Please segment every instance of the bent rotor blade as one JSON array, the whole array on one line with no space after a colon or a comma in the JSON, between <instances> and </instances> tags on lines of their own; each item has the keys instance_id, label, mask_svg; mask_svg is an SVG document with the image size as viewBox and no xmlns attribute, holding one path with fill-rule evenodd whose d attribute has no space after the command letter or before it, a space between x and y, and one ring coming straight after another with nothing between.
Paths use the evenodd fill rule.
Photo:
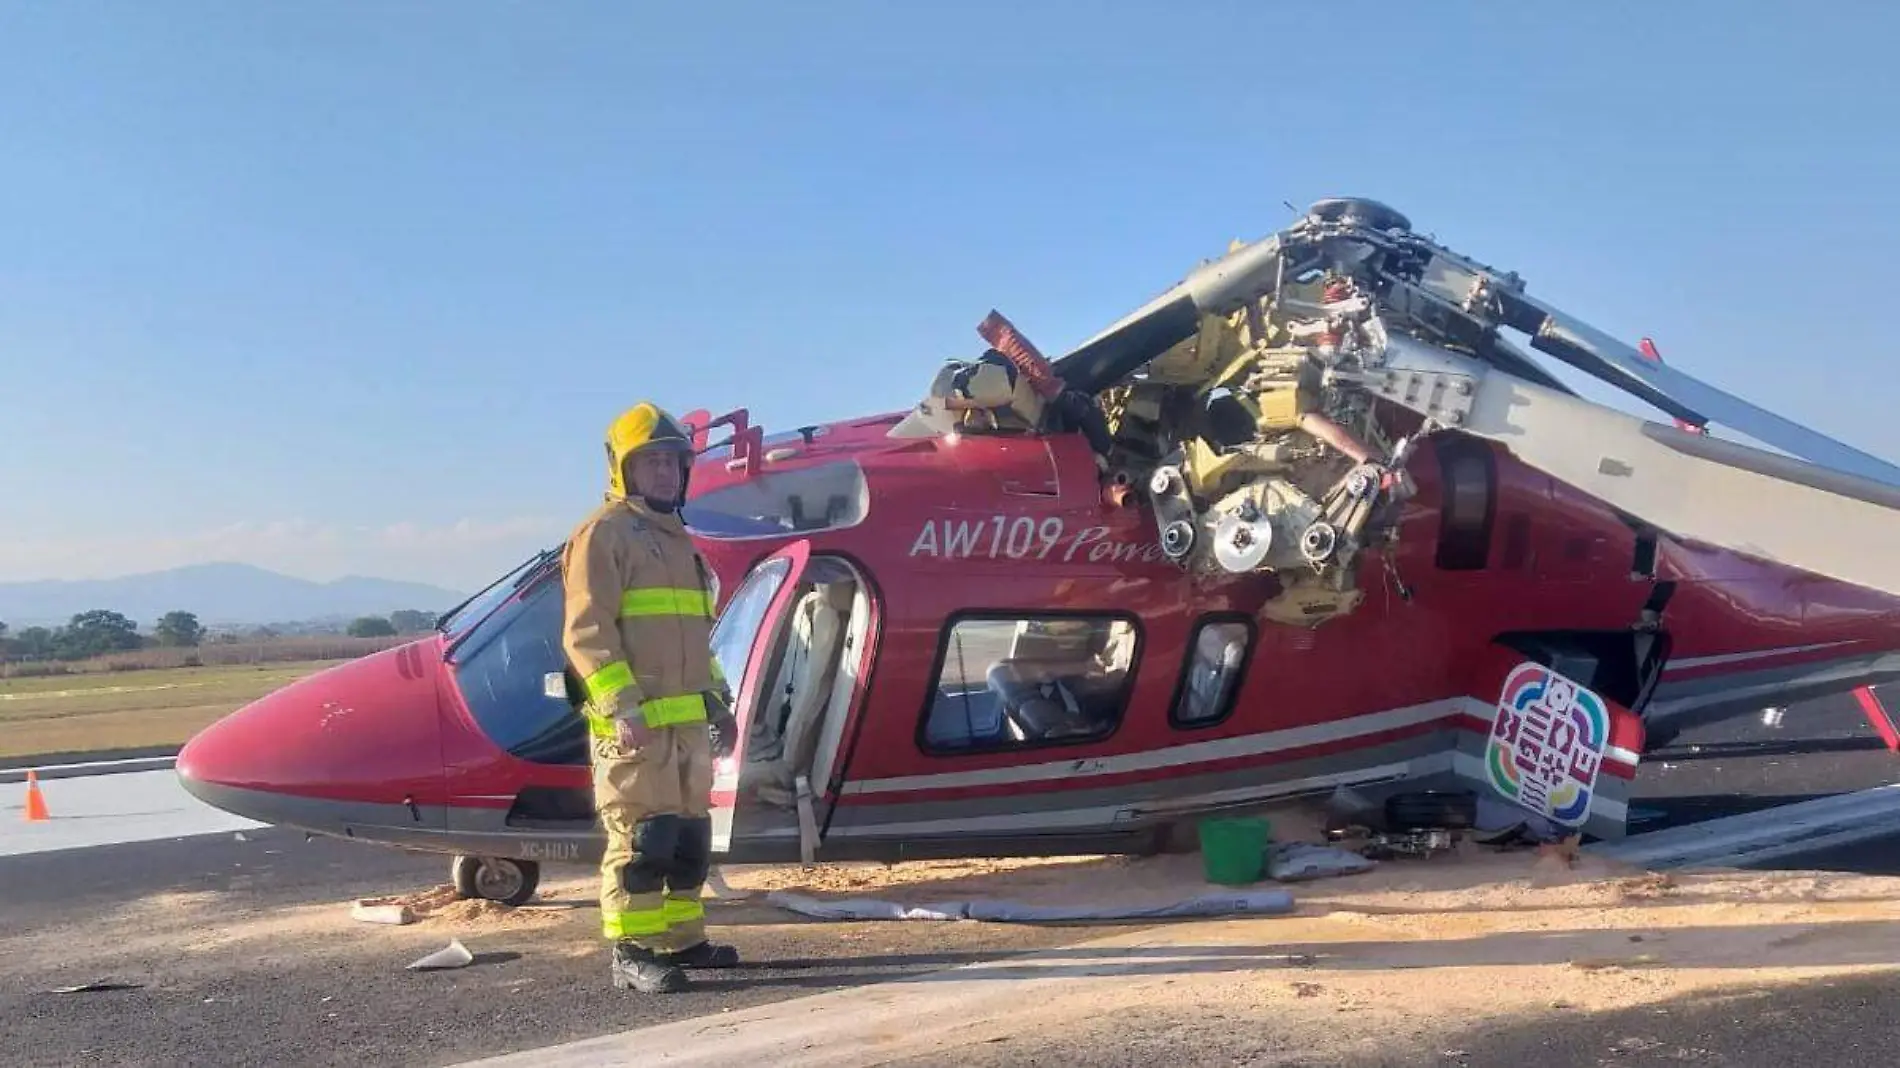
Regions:
<instances>
[{"instance_id":1,"label":"bent rotor blade","mask_svg":"<svg viewBox=\"0 0 1900 1068\"><path fill-rule=\"evenodd\" d=\"M1656 359L1646 358L1630 345L1544 303L1518 292L1504 296L1511 325L1532 335L1532 347L1556 357L1609 384L1635 394L1675 416L1691 422L1714 422L1803 459L1894 487L1900 487L1900 467L1835 440L1720 389Z\"/></svg>"},{"instance_id":2,"label":"bent rotor blade","mask_svg":"<svg viewBox=\"0 0 1900 1068\"><path fill-rule=\"evenodd\" d=\"M1190 272L1188 277L1051 363L1054 372L1069 388L1092 395L1113 385L1172 346L1196 334L1203 314L1229 312L1243 301L1271 291L1281 268L1282 245L1278 234L1241 247Z\"/></svg>"},{"instance_id":3,"label":"bent rotor blade","mask_svg":"<svg viewBox=\"0 0 1900 1068\"><path fill-rule=\"evenodd\" d=\"M1504 444L1524 462L1666 532L1900 597L1900 488L1879 481L1636 417L1494 371L1483 375L1462 430Z\"/></svg>"}]
</instances>

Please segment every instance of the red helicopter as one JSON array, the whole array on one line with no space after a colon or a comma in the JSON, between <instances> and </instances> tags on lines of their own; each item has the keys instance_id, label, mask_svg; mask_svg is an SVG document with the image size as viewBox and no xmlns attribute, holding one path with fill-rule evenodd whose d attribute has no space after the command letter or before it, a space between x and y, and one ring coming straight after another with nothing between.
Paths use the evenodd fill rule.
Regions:
<instances>
[{"instance_id":1,"label":"red helicopter","mask_svg":"<svg viewBox=\"0 0 1900 1068\"><path fill-rule=\"evenodd\" d=\"M699 453L684 514L721 587L713 649L734 689L741 741L715 782L715 850L725 863L1148 851L1184 820L1338 788L1483 794L1597 839L1625 835L1631 784L1647 743L1683 719L1855 690L1890 747L1900 739L1870 688L1900 671L1900 469L1732 397L1527 295L1523 283L1416 235L1403 215L1373 200L1323 200L1286 230L1230 251L1064 357L1048 361L997 313L983 321L983 357L946 364L917 408L767 436L746 412L689 414ZM539 553L442 618L428 637L309 676L238 710L189 741L175 765L186 788L210 805L273 825L451 855L462 894L519 903L534 892L542 862L595 862L599 851L575 681L561 654L559 547ZM1503 336L1505 331L1673 416L1673 426L1587 402ZM1780 451L1745 446L1707 433L1711 419Z\"/></svg>"}]
</instances>

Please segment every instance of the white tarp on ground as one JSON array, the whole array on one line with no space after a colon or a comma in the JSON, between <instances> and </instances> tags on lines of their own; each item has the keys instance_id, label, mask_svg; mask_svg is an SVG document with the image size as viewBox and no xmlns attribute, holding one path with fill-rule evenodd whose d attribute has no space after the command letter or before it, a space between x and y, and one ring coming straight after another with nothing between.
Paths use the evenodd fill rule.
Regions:
<instances>
[{"instance_id":1,"label":"white tarp on ground","mask_svg":"<svg viewBox=\"0 0 1900 1068\"><path fill-rule=\"evenodd\" d=\"M980 899L907 906L895 902L864 898L825 900L783 891L769 894L766 901L774 906L811 917L828 920L920 920L931 921L976 920L991 922L1053 922L1288 914L1295 909L1292 894L1278 889L1206 894L1180 901L1154 904L1091 905L1041 905Z\"/></svg>"}]
</instances>

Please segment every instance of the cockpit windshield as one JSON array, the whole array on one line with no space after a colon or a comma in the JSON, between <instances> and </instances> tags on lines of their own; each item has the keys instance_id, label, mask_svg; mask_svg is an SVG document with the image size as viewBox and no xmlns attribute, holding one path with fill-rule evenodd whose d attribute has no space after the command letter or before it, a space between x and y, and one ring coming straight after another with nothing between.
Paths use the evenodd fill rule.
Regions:
<instances>
[{"instance_id":1,"label":"cockpit windshield","mask_svg":"<svg viewBox=\"0 0 1900 1068\"><path fill-rule=\"evenodd\" d=\"M533 579L558 558L559 547L544 550L518 565L460 605L446 613L437 622L437 629L443 633L450 643L454 643L501 605L514 593Z\"/></svg>"}]
</instances>

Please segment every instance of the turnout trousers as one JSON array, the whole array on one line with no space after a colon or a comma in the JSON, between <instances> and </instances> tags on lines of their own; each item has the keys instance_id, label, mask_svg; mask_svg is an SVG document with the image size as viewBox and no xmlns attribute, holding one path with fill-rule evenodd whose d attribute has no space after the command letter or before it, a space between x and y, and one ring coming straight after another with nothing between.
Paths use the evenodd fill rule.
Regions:
<instances>
[{"instance_id":1,"label":"turnout trousers","mask_svg":"<svg viewBox=\"0 0 1900 1068\"><path fill-rule=\"evenodd\" d=\"M655 728L647 741L635 750L623 750L615 737L592 737L593 799L607 839L600 869L599 899L604 937L659 953L676 953L706 940L702 894L711 859L710 795L714 774L708 725L702 721Z\"/></svg>"}]
</instances>

